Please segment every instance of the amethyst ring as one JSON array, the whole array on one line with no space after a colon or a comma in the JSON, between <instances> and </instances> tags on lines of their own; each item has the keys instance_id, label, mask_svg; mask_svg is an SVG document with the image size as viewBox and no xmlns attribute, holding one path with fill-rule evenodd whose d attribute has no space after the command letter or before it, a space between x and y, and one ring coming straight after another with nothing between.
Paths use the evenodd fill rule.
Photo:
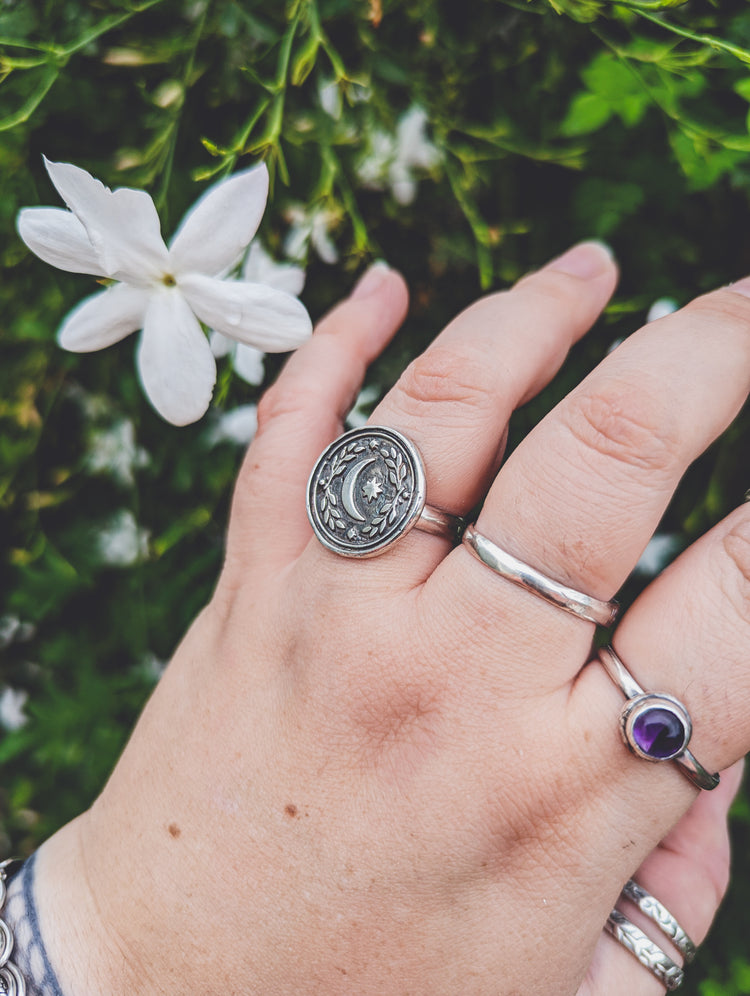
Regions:
<instances>
[{"instance_id":1,"label":"amethyst ring","mask_svg":"<svg viewBox=\"0 0 750 996\"><path fill-rule=\"evenodd\" d=\"M640 687L611 646L599 649L598 659L616 685L621 689L627 700L620 716L620 727L623 741L633 754L648 761L657 762L673 760L692 783L700 789L711 790L719 784L719 773L711 774L700 764L688 748L692 732L692 723L687 709L681 701L665 693L647 693Z\"/></svg>"}]
</instances>

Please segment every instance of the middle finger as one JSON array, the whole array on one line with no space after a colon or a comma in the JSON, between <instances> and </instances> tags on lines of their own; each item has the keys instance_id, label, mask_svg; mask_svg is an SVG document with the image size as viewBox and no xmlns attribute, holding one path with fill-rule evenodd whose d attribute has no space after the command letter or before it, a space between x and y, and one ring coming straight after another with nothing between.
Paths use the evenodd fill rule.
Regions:
<instances>
[{"instance_id":1,"label":"middle finger","mask_svg":"<svg viewBox=\"0 0 750 996\"><path fill-rule=\"evenodd\" d=\"M683 310L641 329L620 346L538 425L510 457L493 484L478 521L478 530L505 550L556 580L602 600L611 598L629 574L657 526L686 467L720 434L737 414L750 390L750 277L732 286L698 298ZM430 580L434 586L449 586L455 613L492 616L500 611L500 598L508 602L508 582L493 576L465 550L456 550ZM551 676L554 683L572 678L582 662L557 656L563 673ZM558 609L541 604L551 623ZM567 616L571 626L581 628L581 622Z\"/></svg>"},{"instance_id":2,"label":"middle finger","mask_svg":"<svg viewBox=\"0 0 750 996\"><path fill-rule=\"evenodd\" d=\"M373 414L371 423L400 430L415 443L425 460L428 503L444 511L464 516L484 494L500 463L509 418L516 407L537 393L555 374L573 343L589 329L610 297L618 275L609 251L598 243L582 243L523 279L509 291L485 297L460 314L409 367ZM414 571L425 578L445 552L444 544L435 542L432 564L414 556L410 545L417 542L423 547L429 540L423 535L418 538L405 537L406 552L399 563L414 564Z\"/></svg>"}]
</instances>

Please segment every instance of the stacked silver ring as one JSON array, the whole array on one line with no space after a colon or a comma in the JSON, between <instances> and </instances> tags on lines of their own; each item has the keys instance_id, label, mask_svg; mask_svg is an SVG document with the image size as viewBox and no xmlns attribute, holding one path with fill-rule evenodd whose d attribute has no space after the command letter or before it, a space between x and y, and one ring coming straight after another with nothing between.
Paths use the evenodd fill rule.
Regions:
<instances>
[{"instance_id":1,"label":"stacked silver ring","mask_svg":"<svg viewBox=\"0 0 750 996\"><path fill-rule=\"evenodd\" d=\"M616 907L610 914L605 926L606 930L670 991L677 989L684 979L683 969ZM621 895L633 903L654 922L682 955L686 964L692 961L696 952L695 945L676 919L664 905L631 878L624 886Z\"/></svg>"},{"instance_id":2,"label":"stacked silver ring","mask_svg":"<svg viewBox=\"0 0 750 996\"><path fill-rule=\"evenodd\" d=\"M10 960L13 951L14 941L13 935L8 925L0 916L0 988L0 992L5 996L25 996L26 992L25 981L16 967ZM8 869L18 863L14 860L10 859L0 863L0 915L4 908L7 896L7 889Z\"/></svg>"}]
</instances>

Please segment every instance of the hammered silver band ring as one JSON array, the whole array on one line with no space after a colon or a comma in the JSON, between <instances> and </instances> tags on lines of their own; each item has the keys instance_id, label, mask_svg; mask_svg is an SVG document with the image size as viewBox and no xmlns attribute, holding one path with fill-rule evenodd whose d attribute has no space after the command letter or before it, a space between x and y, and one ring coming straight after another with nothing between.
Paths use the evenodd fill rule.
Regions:
<instances>
[{"instance_id":1,"label":"hammered silver band ring","mask_svg":"<svg viewBox=\"0 0 750 996\"><path fill-rule=\"evenodd\" d=\"M307 513L316 537L328 549L342 556L354 558L366 558L380 555L414 528L445 538L455 544L459 539L465 522L460 517L426 504L426 482L424 465L417 447L401 433L391 428L367 426L349 431L337 439L321 454L309 478L307 492Z\"/></svg>"},{"instance_id":2,"label":"hammered silver band ring","mask_svg":"<svg viewBox=\"0 0 750 996\"><path fill-rule=\"evenodd\" d=\"M686 777L697 787L704 790L711 790L719 786L720 774L708 772L687 747L692 734L692 722L686 706L678 699L666 693L648 693L640 686L611 646L600 648L597 658L613 681L625 695L626 702L620 715L620 730L623 741L629 750L638 757L653 762L674 761Z\"/></svg>"},{"instance_id":3,"label":"hammered silver band ring","mask_svg":"<svg viewBox=\"0 0 750 996\"><path fill-rule=\"evenodd\" d=\"M471 523L464 531L462 539L465 546L477 559L503 578L569 613L603 627L610 627L615 620L619 610L618 602L600 600L555 581L507 552L476 530L475 525Z\"/></svg>"}]
</instances>

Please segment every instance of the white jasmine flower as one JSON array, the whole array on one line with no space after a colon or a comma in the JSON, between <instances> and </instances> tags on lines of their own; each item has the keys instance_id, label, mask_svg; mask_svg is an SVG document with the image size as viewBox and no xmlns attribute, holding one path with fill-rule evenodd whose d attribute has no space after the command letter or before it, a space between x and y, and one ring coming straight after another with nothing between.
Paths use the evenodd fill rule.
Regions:
<instances>
[{"instance_id":1,"label":"white jasmine flower","mask_svg":"<svg viewBox=\"0 0 750 996\"><path fill-rule=\"evenodd\" d=\"M287 211L287 217L291 226L285 241L284 250L289 259L302 260L306 258L310 246L314 249L322 261L329 264L335 264L339 257L337 250L329 235L330 230L338 220L338 213L322 206L308 210L301 205L291 205Z\"/></svg>"},{"instance_id":2,"label":"white jasmine flower","mask_svg":"<svg viewBox=\"0 0 750 996\"><path fill-rule=\"evenodd\" d=\"M653 577L660 573L675 556L679 550L681 545L680 535L675 534L657 533L651 539L634 569L638 573Z\"/></svg>"},{"instance_id":3,"label":"white jasmine flower","mask_svg":"<svg viewBox=\"0 0 750 996\"><path fill-rule=\"evenodd\" d=\"M14 642L25 642L29 640L34 636L36 629L32 623L22 622L16 615L7 615L0 618L0 649L4 649Z\"/></svg>"},{"instance_id":4,"label":"white jasmine flower","mask_svg":"<svg viewBox=\"0 0 750 996\"><path fill-rule=\"evenodd\" d=\"M155 684L160 680L166 668L168 662L158 657L152 652L148 651L143 656L139 662L138 668L144 676Z\"/></svg>"},{"instance_id":5,"label":"white jasmine flower","mask_svg":"<svg viewBox=\"0 0 750 996\"><path fill-rule=\"evenodd\" d=\"M427 114L421 107L413 106L402 116L397 124L395 136L391 136L378 129L371 135L367 156L360 162L357 172L363 184L374 189L382 189L387 186L398 203L405 206L412 203L416 196L417 188L414 171L432 169L441 159L440 151L426 136Z\"/></svg>"},{"instance_id":6,"label":"white jasmine flower","mask_svg":"<svg viewBox=\"0 0 750 996\"><path fill-rule=\"evenodd\" d=\"M320 79L318 85L318 96L321 107L330 117L337 121L340 119L342 111L342 99L340 87L336 80L328 80Z\"/></svg>"},{"instance_id":7,"label":"white jasmine flower","mask_svg":"<svg viewBox=\"0 0 750 996\"><path fill-rule=\"evenodd\" d=\"M658 320L677 311L679 306L676 300L669 297L665 297L656 300L651 306L648 312L646 320L647 323Z\"/></svg>"},{"instance_id":8,"label":"white jasmine flower","mask_svg":"<svg viewBox=\"0 0 750 996\"><path fill-rule=\"evenodd\" d=\"M26 208L18 214L18 232L35 255L62 270L109 278L118 282L84 300L64 320L57 337L63 348L79 352L98 350L142 329L136 359L141 382L150 402L165 419L179 426L198 420L208 408L216 376L215 360L200 322L234 339L270 351L286 351L299 345L311 332L311 322L302 304L291 295L259 284L221 278L250 244L262 217L268 193L268 176L264 164L234 175L209 187L185 216L168 248L162 239L156 207L147 192L126 188L111 190L75 165L45 161L50 178L70 210L51 208Z\"/></svg>"},{"instance_id":9,"label":"white jasmine flower","mask_svg":"<svg viewBox=\"0 0 750 996\"><path fill-rule=\"evenodd\" d=\"M375 385L369 385L362 388L359 393L352 408L346 418L346 424L347 428L358 428L366 424L368 418L373 404L380 398L380 388Z\"/></svg>"},{"instance_id":10,"label":"white jasmine flower","mask_svg":"<svg viewBox=\"0 0 750 996\"><path fill-rule=\"evenodd\" d=\"M86 457L87 468L93 473L108 473L121 484L130 485L134 484L134 470L146 466L150 459L146 451L136 445L134 425L131 420L121 419L105 429L96 429L91 432L89 439L89 450Z\"/></svg>"},{"instance_id":11,"label":"white jasmine flower","mask_svg":"<svg viewBox=\"0 0 750 996\"><path fill-rule=\"evenodd\" d=\"M255 240L251 245L241 272L242 279L250 282L264 285L297 297L303 290L305 279L305 272L303 268L289 263L278 263L268 254L259 241ZM251 385L260 385L264 377L263 360L265 353L253 346L235 342L215 330L211 333L210 344L214 356L218 358L231 354L233 366L238 375Z\"/></svg>"},{"instance_id":12,"label":"white jasmine flower","mask_svg":"<svg viewBox=\"0 0 750 996\"><path fill-rule=\"evenodd\" d=\"M248 445L255 435L257 428L257 406L253 404L245 404L237 407L221 415L205 436L209 447L225 441L244 446Z\"/></svg>"},{"instance_id":13,"label":"white jasmine flower","mask_svg":"<svg viewBox=\"0 0 750 996\"><path fill-rule=\"evenodd\" d=\"M21 690L15 690L7 685L0 694L0 725L9 731L18 730L28 722L28 718L24 712L24 707L28 699L28 693Z\"/></svg>"},{"instance_id":14,"label":"white jasmine flower","mask_svg":"<svg viewBox=\"0 0 750 996\"><path fill-rule=\"evenodd\" d=\"M101 529L96 536L96 544L100 562L111 566L128 567L144 559L148 552L149 531L139 528L132 511L121 509L116 512Z\"/></svg>"}]
</instances>

